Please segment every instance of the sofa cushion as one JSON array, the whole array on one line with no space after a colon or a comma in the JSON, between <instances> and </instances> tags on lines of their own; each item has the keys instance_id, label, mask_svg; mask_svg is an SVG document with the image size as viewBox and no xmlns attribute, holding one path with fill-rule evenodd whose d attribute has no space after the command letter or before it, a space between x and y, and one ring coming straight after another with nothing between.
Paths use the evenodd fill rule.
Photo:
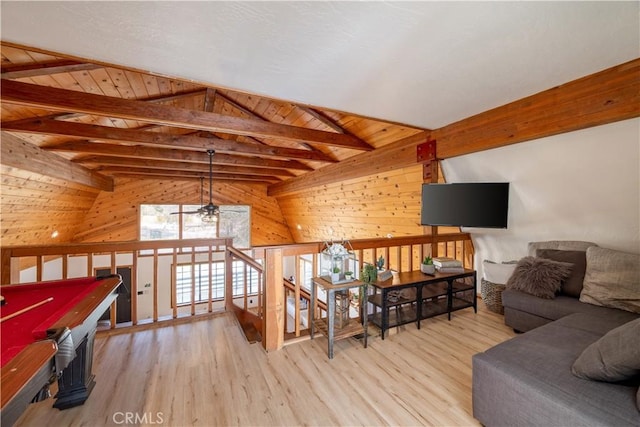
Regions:
<instances>
[{"instance_id":1,"label":"sofa cushion","mask_svg":"<svg viewBox=\"0 0 640 427\"><path fill-rule=\"evenodd\" d=\"M583 313L595 316L605 316L609 318L619 319L624 323L638 318L638 315L630 312L588 304L582 303L576 298L570 297L563 295L559 295L554 299L544 299L516 290L505 289L502 294L502 302L505 308L508 307L522 312L531 313L537 316L550 320L556 320L574 313Z\"/></svg>"},{"instance_id":2,"label":"sofa cushion","mask_svg":"<svg viewBox=\"0 0 640 427\"><path fill-rule=\"evenodd\" d=\"M597 246L598 245L592 242L582 241L568 241L557 240L553 241L548 241L528 242L528 255L535 256L538 249L572 250L581 251L586 251L588 247Z\"/></svg>"},{"instance_id":3,"label":"sofa cushion","mask_svg":"<svg viewBox=\"0 0 640 427\"><path fill-rule=\"evenodd\" d=\"M583 287L580 297L580 301L591 304L620 309L640 313L640 254L634 254L598 247L589 247L586 252L587 265Z\"/></svg>"},{"instance_id":4,"label":"sofa cushion","mask_svg":"<svg viewBox=\"0 0 640 427\"><path fill-rule=\"evenodd\" d=\"M557 261L570 263L574 265L570 275L561 285L561 293L572 297L579 298L582 290L586 267L586 251L554 250L556 249L537 249L536 256Z\"/></svg>"},{"instance_id":5,"label":"sofa cushion","mask_svg":"<svg viewBox=\"0 0 640 427\"><path fill-rule=\"evenodd\" d=\"M541 298L545 298L549 299L554 298L556 293L560 290L562 281L568 278L571 273L572 268L572 264L528 256L521 259L518 263L513 273L507 282L506 287L512 289L519 290Z\"/></svg>"},{"instance_id":6,"label":"sofa cushion","mask_svg":"<svg viewBox=\"0 0 640 427\"><path fill-rule=\"evenodd\" d=\"M573 375L587 379L612 382L628 380L640 375L640 318L615 328L608 332L597 341L586 348L576 360L572 366Z\"/></svg>"},{"instance_id":7,"label":"sofa cushion","mask_svg":"<svg viewBox=\"0 0 640 427\"><path fill-rule=\"evenodd\" d=\"M607 316L596 316L579 313L569 316L515 337L473 357L473 414L483 425L603 425L630 426L637 425L638 415L636 407L636 387L585 380L570 373L572 364L585 348L597 340L607 331L620 325L620 319L611 319Z\"/></svg>"}]
</instances>

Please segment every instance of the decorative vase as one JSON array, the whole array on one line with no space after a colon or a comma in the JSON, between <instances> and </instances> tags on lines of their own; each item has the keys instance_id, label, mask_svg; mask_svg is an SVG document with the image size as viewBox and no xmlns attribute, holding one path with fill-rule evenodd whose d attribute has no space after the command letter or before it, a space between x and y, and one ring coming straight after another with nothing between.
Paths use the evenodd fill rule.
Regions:
<instances>
[{"instance_id":1,"label":"decorative vase","mask_svg":"<svg viewBox=\"0 0 640 427\"><path fill-rule=\"evenodd\" d=\"M339 273L331 273L331 281L332 283L336 283L339 282L340 277Z\"/></svg>"},{"instance_id":2,"label":"decorative vase","mask_svg":"<svg viewBox=\"0 0 640 427\"><path fill-rule=\"evenodd\" d=\"M435 274L435 265L431 264L421 264L421 272L431 275Z\"/></svg>"}]
</instances>

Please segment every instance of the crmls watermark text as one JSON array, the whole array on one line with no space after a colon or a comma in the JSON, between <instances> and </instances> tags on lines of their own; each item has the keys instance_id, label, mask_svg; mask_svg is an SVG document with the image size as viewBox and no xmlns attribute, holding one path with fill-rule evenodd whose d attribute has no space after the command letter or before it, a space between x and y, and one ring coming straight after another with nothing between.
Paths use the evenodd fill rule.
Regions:
<instances>
[{"instance_id":1,"label":"crmls watermark text","mask_svg":"<svg viewBox=\"0 0 640 427\"><path fill-rule=\"evenodd\" d=\"M150 425L157 424L163 424L164 420L164 416L162 412L155 412L157 413L147 412L142 413L134 412L115 412L112 417L114 423L122 425L133 424L146 424Z\"/></svg>"}]
</instances>

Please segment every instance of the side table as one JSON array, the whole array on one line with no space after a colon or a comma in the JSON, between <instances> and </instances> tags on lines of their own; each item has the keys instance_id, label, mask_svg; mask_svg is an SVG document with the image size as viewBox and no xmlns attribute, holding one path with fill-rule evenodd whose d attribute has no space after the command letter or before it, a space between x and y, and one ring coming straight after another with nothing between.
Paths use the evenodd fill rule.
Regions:
<instances>
[{"instance_id":1,"label":"side table","mask_svg":"<svg viewBox=\"0 0 640 427\"><path fill-rule=\"evenodd\" d=\"M323 333L328 338L328 356L331 360L334 355L333 347L334 341L363 334L363 342L365 349L367 346L367 303L365 298L367 294L367 284L361 281L356 280L342 283L334 284L322 277L317 277L312 279L311 290L311 306L310 315L312 319L310 327L310 338L314 339L314 333L316 329ZM349 319L349 323L336 331L335 325L336 307L336 293L347 291L352 288L359 288L359 304L360 310L358 319ZM326 291L327 295L327 314L326 318L315 318L317 302L317 295L318 287Z\"/></svg>"}]
</instances>

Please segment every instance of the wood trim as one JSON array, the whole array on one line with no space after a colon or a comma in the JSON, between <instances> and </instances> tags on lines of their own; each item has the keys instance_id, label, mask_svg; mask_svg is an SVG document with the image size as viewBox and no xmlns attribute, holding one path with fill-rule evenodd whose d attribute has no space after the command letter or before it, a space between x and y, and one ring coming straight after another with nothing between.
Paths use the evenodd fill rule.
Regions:
<instances>
[{"instance_id":1,"label":"wood trim","mask_svg":"<svg viewBox=\"0 0 640 427\"><path fill-rule=\"evenodd\" d=\"M20 352L17 356L13 358L2 368L0 382L2 388L0 405L3 409L31 378L33 378L40 369L47 364L57 351L57 344L52 340L42 340L34 343L28 346Z\"/></svg>"},{"instance_id":2,"label":"wood trim","mask_svg":"<svg viewBox=\"0 0 640 427\"><path fill-rule=\"evenodd\" d=\"M158 105L142 101L124 99L43 86L2 79L1 86L3 102L68 112L75 112L142 121L152 123L216 132L316 143L360 150L373 150L371 146L362 144L358 139L349 135L273 123L200 111L190 110L163 105Z\"/></svg>"},{"instance_id":3,"label":"wood trim","mask_svg":"<svg viewBox=\"0 0 640 427\"><path fill-rule=\"evenodd\" d=\"M0 148L2 164L8 166L57 178L98 189L104 191L112 192L114 189L114 182L112 178L93 172L83 166L75 164L60 156L48 152L7 132L0 132L2 143Z\"/></svg>"}]
</instances>

